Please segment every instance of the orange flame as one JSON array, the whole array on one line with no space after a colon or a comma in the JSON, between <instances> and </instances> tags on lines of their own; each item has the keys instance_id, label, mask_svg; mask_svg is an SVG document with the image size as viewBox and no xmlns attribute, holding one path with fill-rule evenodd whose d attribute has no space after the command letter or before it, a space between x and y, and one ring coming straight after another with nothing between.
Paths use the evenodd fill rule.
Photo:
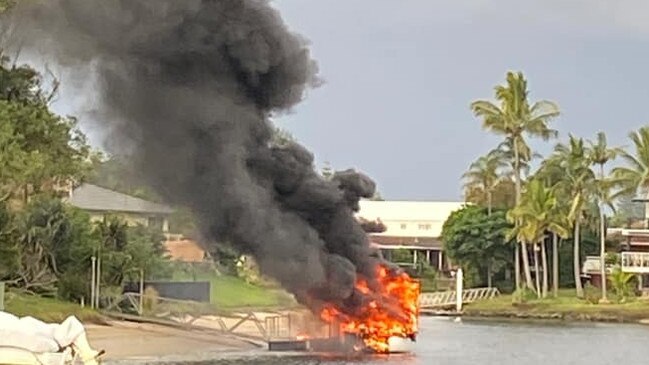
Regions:
<instances>
[{"instance_id":1,"label":"orange flame","mask_svg":"<svg viewBox=\"0 0 649 365\"><path fill-rule=\"evenodd\" d=\"M384 266L378 266L377 274L378 289L373 292L366 281L358 278L356 285L357 290L371 298L358 312L359 316L351 317L343 313L332 305L328 305L321 311L320 316L322 320L328 323L332 323L336 321L340 323L342 332L354 334L360 337L368 348L380 353L389 352L388 339L392 337L414 338L418 331L418 324L420 283L412 278L405 272L393 274Z\"/></svg>"}]
</instances>

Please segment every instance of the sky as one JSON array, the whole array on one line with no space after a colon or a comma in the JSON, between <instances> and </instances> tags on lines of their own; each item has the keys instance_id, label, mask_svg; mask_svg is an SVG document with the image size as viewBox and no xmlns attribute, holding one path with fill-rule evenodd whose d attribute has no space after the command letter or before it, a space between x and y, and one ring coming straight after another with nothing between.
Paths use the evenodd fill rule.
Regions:
<instances>
[{"instance_id":1,"label":"sky","mask_svg":"<svg viewBox=\"0 0 649 365\"><path fill-rule=\"evenodd\" d=\"M547 99L557 103L563 115L551 124L560 131L560 140L566 140L569 134L592 139L598 131L605 131L612 145L629 145L628 133L649 122L649 71L649 3L645 0L446 0L276 0L271 3L278 9L291 29L308 39L325 83L308 94L304 101L287 115L278 116L276 121L314 153L319 167L328 161L334 169L354 168L372 176L384 199L462 201L461 176L474 159L498 145L500 139L482 130L480 121L473 117L468 104L477 99L493 100L493 86L503 82L507 71L523 71L527 77L531 100ZM88 101L84 97L92 86L66 81L64 75L61 94L54 107L60 112L80 115L83 129L95 144L101 143L101 129L91 116L84 116ZM535 141L531 144L541 153L548 154L556 142Z\"/></svg>"}]
</instances>

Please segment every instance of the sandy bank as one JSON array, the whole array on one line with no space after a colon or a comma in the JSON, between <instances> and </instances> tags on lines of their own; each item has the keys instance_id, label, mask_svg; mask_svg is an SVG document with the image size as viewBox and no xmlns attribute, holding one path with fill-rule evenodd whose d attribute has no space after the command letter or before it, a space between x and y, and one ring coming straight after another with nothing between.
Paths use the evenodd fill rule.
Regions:
<instances>
[{"instance_id":1,"label":"sandy bank","mask_svg":"<svg viewBox=\"0 0 649 365\"><path fill-rule=\"evenodd\" d=\"M86 325L89 340L94 348L107 350L104 359L108 362L136 360L152 360L172 356L191 358L196 357L203 357L209 354L222 354L260 349L250 342L213 332L191 331L157 325L125 322L111 322L110 326Z\"/></svg>"}]
</instances>

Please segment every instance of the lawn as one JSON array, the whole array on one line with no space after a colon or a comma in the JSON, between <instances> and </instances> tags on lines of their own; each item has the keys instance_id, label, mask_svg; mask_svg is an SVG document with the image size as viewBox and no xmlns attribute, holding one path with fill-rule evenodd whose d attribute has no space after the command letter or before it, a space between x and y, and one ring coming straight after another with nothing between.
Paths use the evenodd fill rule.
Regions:
<instances>
[{"instance_id":1,"label":"lawn","mask_svg":"<svg viewBox=\"0 0 649 365\"><path fill-rule=\"evenodd\" d=\"M75 316L85 323L104 323L103 317L95 311L88 308L81 308L80 304L65 302L49 298L45 298L33 295L8 292L5 296L5 310L20 317L25 316L30 316L46 322L61 322L71 315Z\"/></svg>"},{"instance_id":2,"label":"lawn","mask_svg":"<svg viewBox=\"0 0 649 365\"><path fill-rule=\"evenodd\" d=\"M220 309L231 309L244 308L248 309L277 308L282 308L295 306L294 300L285 292L281 290L252 285L237 277L224 275L219 275L212 273L198 274L195 278L198 281L209 281L211 284L211 302ZM185 273L179 272L174 275L174 280L185 280L191 281L195 279Z\"/></svg>"},{"instance_id":3,"label":"lawn","mask_svg":"<svg viewBox=\"0 0 649 365\"><path fill-rule=\"evenodd\" d=\"M514 306L511 295L502 295L491 300L486 300L470 304L465 307L465 314L469 316L478 316L548 318L550 317L570 319L608 320L613 321L635 321L649 318L649 301L638 299L632 299L625 303L596 304L596 300L587 300L575 298L574 290L562 290L557 298L535 299Z\"/></svg>"}]
</instances>

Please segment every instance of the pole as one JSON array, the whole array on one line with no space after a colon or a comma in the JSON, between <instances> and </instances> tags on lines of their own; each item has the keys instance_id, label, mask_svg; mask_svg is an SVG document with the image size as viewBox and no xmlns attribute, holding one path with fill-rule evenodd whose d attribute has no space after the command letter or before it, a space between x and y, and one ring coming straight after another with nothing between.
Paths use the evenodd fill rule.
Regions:
<instances>
[{"instance_id":1,"label":"pole","mask_svg":"<svg viewBox=\"0 0 649 365\"><path fill-rule=\"evenodd\" d=\"M96 280L95 299L95 309L99 309L100 288L101 280L101 257L100 254L97 260L97 269Z\"/></svg>"},{"instance_id":2,"label":"pole","mask_svg":"<svg viewBox=\"0 0 649 365\"><path fill-rule=\"evenodd\" d=\"M599 302L604 304L609 302L607 296L607 289L606 266L605 257L606 253L605 246L606 237L605 226L605 216L602 208L600 206L600 258L601 280L602 297Z\"/></svg>"},{"instance_id":3,"label":"pole","mask_svg":"<svg viewBox=\"0 0 649 365\"><path fill-rule=\"evenodd\" d=\"M463 272L461 268L458 268L456 275L456 310L459 314L462 310L463 298Z\"/></svg>"},{"instance_id":4,"label":"pole","mask_svg":"<svg viewBox=\"0 0 649 365\"><path fill-rule=\"evenodd\" d=\"M143 305L144 285L144 270L140 268L140 273L139 298L139 315L143 315Z\"/></svg>"},{"instance_id":5,"label":"pole","mask_svg":"<svg viewBox=\"0 0 649 365\"><path fill-rule=\"evenodd\" d=\"M96 257L92 255L91 260L91 297L90 302L92 310L93 309L95 308L95 299L96 279Z\"/></svg>"}]
</instances>

